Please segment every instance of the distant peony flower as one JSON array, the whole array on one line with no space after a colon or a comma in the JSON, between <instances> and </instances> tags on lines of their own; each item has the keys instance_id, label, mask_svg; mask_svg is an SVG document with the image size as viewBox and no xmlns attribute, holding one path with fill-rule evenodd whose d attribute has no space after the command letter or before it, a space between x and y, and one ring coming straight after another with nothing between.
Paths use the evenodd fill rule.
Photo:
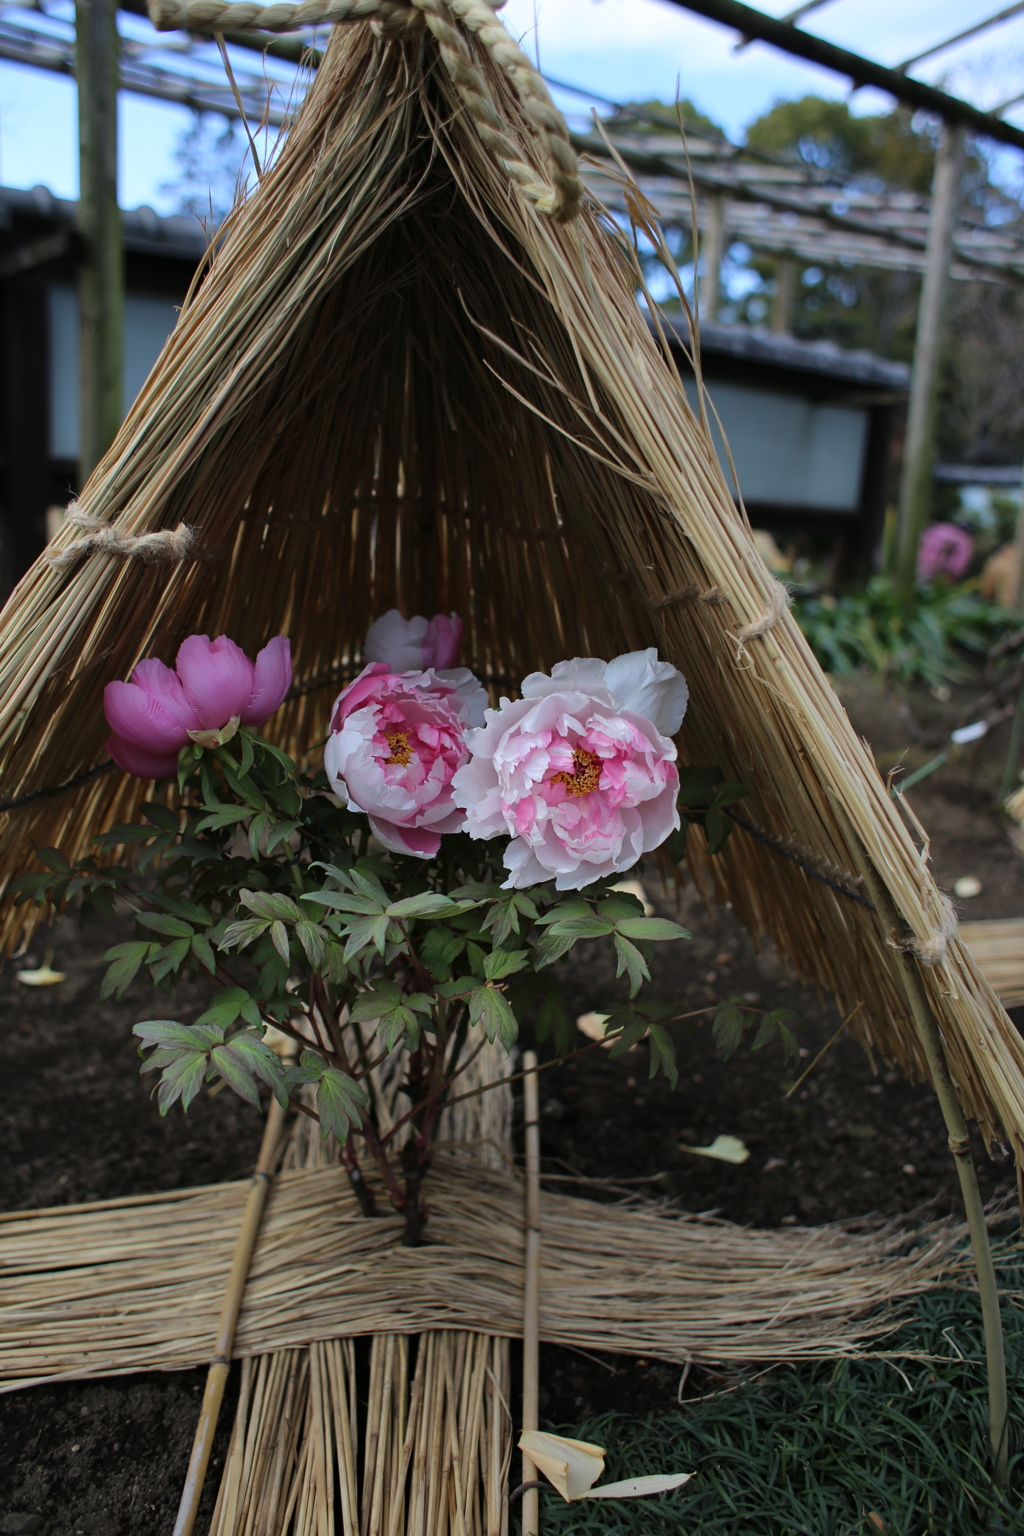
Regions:
<instances>
[{"instance_id":1,"label":"distant peony flower","mask_svg":"<svg viewBox=\"0 0 1024 1536\"><path fill-rule=\"evenodd\" d=\"M974 541L968 532L953 524L938 522L928 526L922 535L918 550L917 573L920 580L929 582L941 575L955 581L961 578L969 567L974 551Z\"/></svg>"},{"instance_id":2,"label":"distant peony flower","mask_svg":"<svg viewBox=\"0 0 1024 1536\"><path fill-rule=\"evenodd\" d=\"M467 668L438 673L432 669L395 675L384 662L373 662L340 694L332 713L331 735L325 749L325 767L333 788L353 807L367 813L374 835L391 851L429 859L438 852L441 834L461 830L466 817L453 803L451 789L453 775L469 758L464 739L468 728L482 723L488 695Z\"/></svg>"},{"instance_id":3,"label":"distant peony flower","mask_svg":"<svg viewBox=\"0 0 1024 1536\"><path fill-rule=\"evenodd\" d=\"M394 674L431 668L440 671L452 668L458 663L462 632L462 620L454 613L449 615L439 614L429 621L425 617L416 616L406 622L398 609L390 609L369 628L364 646L364 657L367 662L385 663Z\"/></svg>"},{"instance_id":4,"label":"distant peony flower","mask_svg":"<svg viewBox=\"0 0 1024 1536\"><path fill-rule=\"evenodd\" d=\"M192 741L208 747L230 740L240 725L260 726L275 712L291 686L290 641L284 636L275 637L259 652L255 664L225 635L212 641L204 635L191 635L180 645L174 670L152 657L137 663L129 682L111 681L104 690L104 712L114 733L105 747L118 766L141 778L166 778L175 774L179 749Z\"/></svg>"},{"instance_id":5,"label":"distant peony flower","mask_svg":"<svg viewBox=\"0 0 1024 1536\"><path fill-rule=\"evenodd\" d=\"M512 834L504 859L509 875L504 888L521 888L553 878L558 889L581 889L601 878L630 869L642 854L658 847L679 825L676 748L669 738L680 729L689 691L682 675L650 650L622 655L608 664L593 658L561 662L548 674L534 673L523 682L523 699L486 712L486 724L466 736L471 759L454 777L454 803L466 812L465 830L478 839Z\"/></svg>"}]
</instances>

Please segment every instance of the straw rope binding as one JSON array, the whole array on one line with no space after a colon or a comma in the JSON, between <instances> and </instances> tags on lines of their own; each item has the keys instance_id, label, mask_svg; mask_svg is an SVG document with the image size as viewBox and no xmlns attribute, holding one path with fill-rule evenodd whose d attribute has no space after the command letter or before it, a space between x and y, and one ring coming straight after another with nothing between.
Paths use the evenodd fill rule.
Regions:
<instances>
[{"instance_id":1,"label":"straw rope binding","mask_svg":"<svg viewBox=\"0 0 1024 1536\"><path fill-rule=\"evenodd\" d=\"M86 537L78 540L63 549L45 552L44 558L50 567L60 569L70 566L83 556L95 552L123 558L137 558L149 564L187 559L194 545L194 531L183 522L173 530L162 530L136 535L123 534L105 519L79 511L76 503L71 503L66 514L65 523L86 533Z\"/></svg>"},{"instance_id":2,"label":"straw rope binding","mask_svg":"<svg viewBox=\"0 0 1024 1536\"><path fill-rule=\"evenodd\" d=\"M786 587L780 581L774 581L768 606L760 616L740 629L737 635L736 661L740 661L747 643L766 634L787 612L793 600Z\"/></svg>"},{"instance_id":3,"label":"straw rope binding","mask_svg":"<svg viewBox=\"0 0 1024 1536\"><path fill-rule=\"evenodd\" d=\"M576 217L584 191L565 121L552 100L542 77L484 0L413 0L408 6L397 0L306 0L298 6L233 4L220 0L150 0L150 16L157 30L259 31L284 32L322 23L338 24L371 19L379 36L390 38L415 37L427 28L437 42L442 62L486 148L509 178L538 209L560 223ZM488 58L510 81L541 146L548 176L546 181L524 160L504 129L502 116L459 28L458 21L476 38Z\"/></svg>"},{"instance_id":4,"label":"straw rope binding","mask_svg":"<svg viewBox=\"0 0 1024 1536\"><path fill-rule=\"evenodd\" d=\"M942 919L937 929L926 939L911 936L903 939L890 935L887 941L889 946L897 950L914 954L922 964L933 967L942 961L958 928L958 919L951 899L943 892L936 892L937 897L942 909Z\"/></svg>"}]
</instances>

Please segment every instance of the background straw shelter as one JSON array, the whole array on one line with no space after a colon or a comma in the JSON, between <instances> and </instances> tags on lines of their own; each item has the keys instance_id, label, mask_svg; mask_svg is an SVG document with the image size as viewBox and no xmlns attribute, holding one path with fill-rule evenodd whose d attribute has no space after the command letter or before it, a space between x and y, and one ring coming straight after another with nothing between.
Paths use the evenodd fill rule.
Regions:
<instances>
[{"instance_id":1,"label":"background straw shelter","mask_svg":"<svg viewBox=\"0 0 1024 1536\"><path fill-rule=\"evenodd\" d=\"M1024 1136L1024 1047L966 949L928 869L927 844L891 798L757 554L715 458L706 421L690 410L669 356L635 302L640 273L628 238L593 201L575 212L571 179L543 104L523 86L524 56L487 43L475 4L424 3L420 10L377 4L378 21L338 28L288 139L251 200L237 210L111 450L86 485L76 514L13 594L0 623L0 760L4 802L0 881L32 866L34 847L55 844L75 858L98 831L129 816L150 789L104 764L103 685L149 653L169 660L189 632L228 633L251 653L279 630L291 635L298 685L270 728L285 745L314 753L339 684L360 667L360 637L380 612L456 610L466 621L464 659L498 692L561 658L654 646L687 674L692 698L679 743L683 762L715 765L750 788L740 811L762 840L739 830L713 861L691 833L689 859L698 880L777 946L800 975L835 995L858 1036L912 1077L927 1070L901 975L900 943L919 966L964 1110L1020 1153ZM886 887L909 932L903 940L869 907L865 882ZM231 7L220 23L266 25L269 12ZM658 241L642 196L627 189L631 214ZM27 919L24 907L6 914L8 942Z\"/></svg>"}]
</instances>

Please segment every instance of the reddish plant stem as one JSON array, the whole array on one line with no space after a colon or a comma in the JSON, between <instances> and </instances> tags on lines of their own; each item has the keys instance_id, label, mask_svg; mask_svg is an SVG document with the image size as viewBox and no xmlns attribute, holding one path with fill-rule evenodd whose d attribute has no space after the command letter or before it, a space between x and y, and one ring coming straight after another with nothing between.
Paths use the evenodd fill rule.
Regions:
<instances>
[{"instance_id":1,"label":"reddish plant stem","mask_svg":"<svg viewBox=\"0 0 1024 1536\"><path fill-rule=\"evenodd\" d=\"M405 1208L405 1196L396 1177L368 1110L364 1110L361 1119L360 1131L377 1166L392 1203L397 1211ZM334 1048L334 1053L342 1070L348 1075L352 1074L341 1030L330 1006L322 980L315 972L311 978L311 993L321 1011Z\"/></svg>"},{"instance_id":2,"label":"reddish plant stem","mask_svg":"<svg viewBox=\"0 0 1024 1536\"><path fill-rule=\"evenodd\" d=\"M430 988L430 979L420 961L410 938L407 927L401 920L397 920L398 926L401 932L421 990L426 991Z\"/></svg>"},{"instance_id":3,"label":"reddish plant stem","mask_svg":"<svg viewBox=\"0 0 1024 1536\"><path fill-rule=\"evenodd\" d=\"M439 1095L466 1070L477 1057L486 1042L481 1041L464 1063L459 1067L442 1083L438 1091ZM383 1145L387 1145L395 1134L428 1102L424 1098L397 1121L383 1139Z\"/></svg>"},{"instance_id":4,"label":"reddish plant stem","mask_svg":"<svg viewBox=\"0 0 1024 1536\"><path fill-rule=\"evenodd\" d=\"M375 1217L377 1213L373 1192L366 1183L354 1147L354 1133L351 1133L341 1151L341 1159L347 1170L349 1181L364 1217Z\"/></svg>"}]
</instances>

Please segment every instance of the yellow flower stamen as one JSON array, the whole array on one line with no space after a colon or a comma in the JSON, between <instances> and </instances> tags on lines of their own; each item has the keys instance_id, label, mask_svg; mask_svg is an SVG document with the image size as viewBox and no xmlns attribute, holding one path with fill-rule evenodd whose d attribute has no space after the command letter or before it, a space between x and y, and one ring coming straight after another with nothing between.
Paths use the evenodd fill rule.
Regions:
<instances>
[{"instance_id":1,"label":"yellow flower stamen","mask_svg":"<svg viewBox=\"0 0 1024 1536\"><path fill-rule=\"evenodd\" d=\"M406 766L411 762L413 754L412 748L410 747L407 733L401 732L385 732L386 739L391 750L391 755L385 759L385 763Z\"/></svg>"},{"instance_id":2,"label":"yellow flower stamen","mask_svg":"<svg viewBox=\"0 0 1024 1536\"><path fill-rule=\"evenodd\" d=\"M600 781L602 762L596 754L578 747L573 750L573 758L574 766L572 774L563 771L553 775L553 782L564 783L569 795L575 797L588 794L597 789Z\"/></svg>"}]
</instances>

